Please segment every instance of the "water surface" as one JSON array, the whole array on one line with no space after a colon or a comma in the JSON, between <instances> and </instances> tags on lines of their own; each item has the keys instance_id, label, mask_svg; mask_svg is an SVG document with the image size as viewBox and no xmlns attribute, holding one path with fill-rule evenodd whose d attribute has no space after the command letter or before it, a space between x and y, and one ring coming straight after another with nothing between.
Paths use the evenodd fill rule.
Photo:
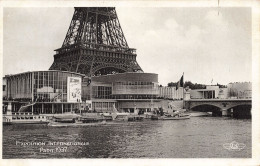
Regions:
<instances>
[{"instance_id":1,"label":"water surface","mask_svg":"<svg viewBox=\"0 0 260 166\"><path fill-rule=\"evenodd\" d=\"M58 127L52 127L45 125L37 125L19 124L7 126L3 126L3 158L247 158L251 157L251 120L240 120L222 117L193 117L188 120L176 120L160 121L145 120L141 122L128 122L108 124L103 126ZM223 144L232 142L233 141L245 144L245 148L238 151L231 151L224 148ZM49 142L88 142L88 145L53 146L48 143ZM22 146L18 142L46 142L45 146L32 145ZM59 148L66 148L66 152L60 152L60 150L52 152L44 152L39 148L46 149L54 149Z\"/></svg>"}]
</instances>

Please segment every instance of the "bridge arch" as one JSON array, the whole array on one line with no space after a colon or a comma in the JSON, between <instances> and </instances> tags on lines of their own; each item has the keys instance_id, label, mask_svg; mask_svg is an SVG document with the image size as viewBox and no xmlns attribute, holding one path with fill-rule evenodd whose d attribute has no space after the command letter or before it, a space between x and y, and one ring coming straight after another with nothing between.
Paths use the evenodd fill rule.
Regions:
<instances>
[{"instance_id":1,"label":"bridge arch","mask_svg":"<svg viewBox=\"0 0 260 166\"><path fill-rule=\"evenodd\" d=\"M226 99L220 100L214 99L216 100L199 99L195 99L193 100L189 100L185 101L185 108L193 111L212 112L212 116L220 116L221 111L222 112L222 116L233 116L232 114L234 113L234 116L237 116L244 118L251 118L251 111L252 103L251 99Z\"/></svg>"},{"instance_id":2,"label":"bridge arch","mask_svg":"<svg viewBox=\"0 0 260 166\"><path fill-rule=\"evenodd\" d=\"M230 112L234 118L244 118L248 119L251 118L251 110L252 106L253 105L249 104L243 103L245 104L240 104L235 106L228 109L228 112Z\"/></svg>"},{"instance_id":3,"label":"bridge arch","mask_svg":"<svg viewBox=\"0 0 260 166\"><path fill-rule=\"evenodd\" d=\"M207 112L220 111L221 109L218 105L210 104L200 104L198 105L193 106L190 108L192 111Z\"/></svg>"},{"instance_id":4,"label":"bridge arch","mask_svg":"<svg viewBox=\"0 0 260 166\"><path fill-rule=\"evenodd\" d=\"M228 109L226 110L230 109L235 108L242 106L242 107L245 106L252 107L252 104L250 103L236 103L232 104L224 109Z\"/></svg>"}]
</instances>

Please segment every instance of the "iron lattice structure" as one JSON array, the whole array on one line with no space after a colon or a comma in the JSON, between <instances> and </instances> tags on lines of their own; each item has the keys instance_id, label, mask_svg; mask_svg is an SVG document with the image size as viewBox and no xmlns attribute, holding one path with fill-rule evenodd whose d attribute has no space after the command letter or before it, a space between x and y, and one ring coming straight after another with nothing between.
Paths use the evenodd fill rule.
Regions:
<instances>
[{"instance_id":1,"label":"iron lattice structure","mask_svg":"<svg viewBox=\"0 0 260 166\"><path fill-rule=\"evenodd\" d=\"M128 45L122 30L114 7L76 7L74 13L71 23L62 46L61 48L55 50L54 61L49 70L59 70L75 72L91 76L103 75L127 72L143 72L136 60L136 50L128 47Z\"/></svg>"}]
</instances>

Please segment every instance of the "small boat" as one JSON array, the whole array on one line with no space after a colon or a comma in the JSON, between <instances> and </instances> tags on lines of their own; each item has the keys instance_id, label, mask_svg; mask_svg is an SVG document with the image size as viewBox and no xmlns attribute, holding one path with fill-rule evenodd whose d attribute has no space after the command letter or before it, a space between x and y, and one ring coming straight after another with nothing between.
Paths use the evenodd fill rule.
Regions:
<instances>
[{"instance_id":1,"label":"small boat","mask_svg":"<svg viewBox=\"0 0 260 166\"><path fill-rule=\"evenodd\" d=\"M114 118L114 121L128 121L128 116L130 115L120 115L122 114L118 115Z\"/></svg>"},{"instance_id":2,"label":"small boat","mask_svg":"<svg viewBox=\"0 0 260 166\"><path fill-rule=\"evenodd\" d=\"M36 103L30 103L26 105L20 107L18 111L19 112L12 112L11 105L11 103L8 103L7 110L6 114L3 114L2 121L3 119L3 125L8 125L20 123L18 124L44 124L49 123L49 120L47 116L40 114L35 114L31 112L28 112L27 109L31 106L35 104Z\"/></svg>"},{"instance_id":3,"label":"small boat","mask_svg":"<svg viewBox=\"0 0 260 166\"><path fill-rule=\"evenodd\" d=\"M170 115L166 115L162 117L162 120L181 120L190 119L190 115L188 114L179 114L174 116Z\"/></svg>"},{"instance_id":4,"label":"small boat","mask_svg":"<svg viewBox=\"0 0 260 166\"><path fill-rule=\"evenodd\" d=\"M190 116L186 116L182 117L163 117L162 120L179 120L190 119Z\"/></svg>"},{"instance_id":5,"label":"small boat","mask_svg":"<svg viewBox=\"0 0 260 166\"><path fill-rule=\"evenodd\" d=\"M144 119L151 119L152 117L153 115L154 117L154 113L152 112L145 112L143 115Z\"/></svg>"},{"instance_id":6,"label":"small boat","mask_svg":"<svg viewBox=\"0 0 260 166\"><path fill-rule=\"evenodd\" d=\"M101 113L101 117L102 115L106 121L112 121L113 119L113 114L109 113Z\"/></svg>"},{"instance_id":7,"label":"small boat","mask_svg":"<svg viewBox=\"0 0 260 166\"><path fill-rule=\"evenodd\" d=\"M129 114L131 115L117 115L115 119L113 120L115 121L119 121L117 122L124 121L140 121L144 120L144 117L139 115L133 115Z\"/></svg>"},{"instance_id":8,"label":"small boat","mask_svg":"<svg viewBox=\"0 0 260 166\"><path fill-rule=\"evenodd\" d=\"M191 117L199 117L212 116L207 112L201 112L191 111L189 112Z\"/></svg>"},{"instance_id":9,"label":"small boat","mask_svg":"<svg viewBox=\"0 0 260 166\"><path fill-rule=\"evenodd\" d=\"M161 115L155 114L151 116L151 120L159 120L163 117L159 116Z\"/></svg>"},{"instance_id":10,"label":"small boat","mask_svg":"<svg viewBox=\"0 0 260 166\"><path fill-rule=\"evenodd\" d=\"M130 116L128 117L128 121L141 121L145 118L143 116L133 115L135 116Z\"/></svg>"},{"instance_id":11,"label":"small boat","mask_svg":"<svg viewBox=\"0 0 260 166\"><path fill-rule=\"evenodd\" d=\"M76 123L98 123L99 122L106 121L105 118L101 117L95 117L81 116L83 117L78 117L75 122Z\"/></svg>"},{"instance_id":12,"label":"small boat","mask_svg":"<svg viewBox=\"0 0 260 166\"><path fill-rule=\"evenodd\" d=\"M67 123L51 122L47 125L49 126L56 127L70 127L85 126L97 126L106 125L106 121L101 121L103 122L98 122L86 123L82 123L78 122L74 123Z\"/></svg>"},{"instance_id":13,"label":"small boat","mask_svg":"<svg viewBox=\"0 0 260 166\"><path fill-rule=\"evenodd\" d=\"M12 115L3 115L3 123L4 125L17 124L15 123L24 124L44 124L49 123L49 122L48 118L44 115L39 114L35 114L26 112L20 113L21 112L17 113L12 113Z\"/></svg>"},{"instance_id":14,"label":"small boat","mask_svg":"<svg viewBox=\"0 0 260 166\"><path fill-rule=\"evenodd\" d=\"M113 120L118 122L133 121L140 121L144 119L144 117L140 115L138 115L139 111L139 110L135 108L134 111L134 113L124 112L118 112L116 108L115 109L115 105L113 105L113 110L111 114ZM103 115L105 115L104 113Z\"/></svg>"},{"instance_id":15,"label":"small boat","mask_svg":"<svg viewBox=\"0 0 260 166\"><path fill-rule=\"evenodd\" d=\"M67 113L59 114L54 114L49 118L53 118L52 119L53 122L66 123L75 123L76 119L82 116L73 112L65 112Z\"/></svg>"}]
</instances>

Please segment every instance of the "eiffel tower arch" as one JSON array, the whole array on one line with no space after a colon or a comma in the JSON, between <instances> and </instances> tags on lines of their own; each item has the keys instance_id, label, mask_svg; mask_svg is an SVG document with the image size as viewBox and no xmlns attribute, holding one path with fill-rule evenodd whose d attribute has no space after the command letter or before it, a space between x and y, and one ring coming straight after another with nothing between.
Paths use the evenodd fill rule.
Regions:
<instances>
[{"instance_id":1,"label":"eiffel tower arch","mask_svg":"<svg viewBox=\"0 0 260 166\"><path fill-rule=\"evenodd\" d=\"M127 72L143 72L136 60L136 50L129 47L122 30L114 7L75 7L74 14L64 41L61 48L55 50L54 61L49 70L61 70L75 72L91 76L103 75Z\"/></svg>"}]
</instances>

